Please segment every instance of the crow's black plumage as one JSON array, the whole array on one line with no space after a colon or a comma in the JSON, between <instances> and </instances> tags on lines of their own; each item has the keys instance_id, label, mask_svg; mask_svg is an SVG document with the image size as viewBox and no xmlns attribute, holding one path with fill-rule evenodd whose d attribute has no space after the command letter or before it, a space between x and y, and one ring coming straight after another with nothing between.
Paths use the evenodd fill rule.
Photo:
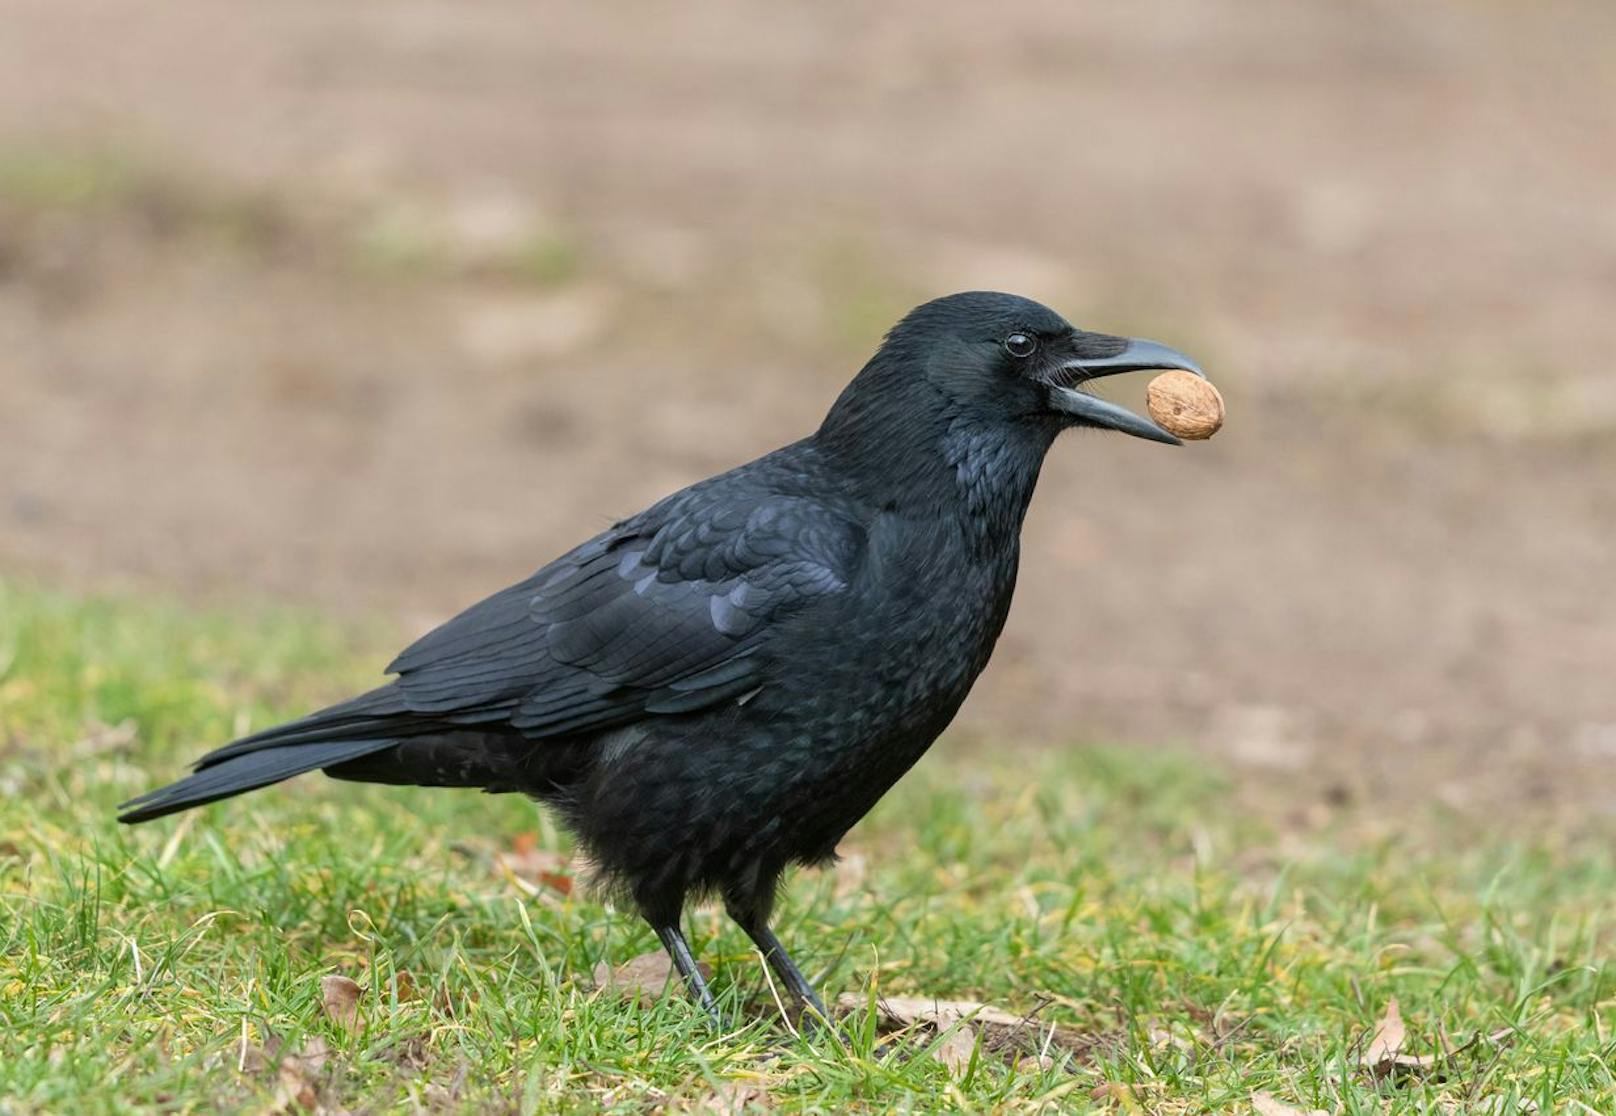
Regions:
<instances>
[{"instance_id":1,"label":"crow's black plumage","mask_svg":"<svg viewBox=\"0 0 1616 1116\"><path fill-rule=\"evenodd\" d=\"M1020 527L1049 445L1068 426L1098 426L1170 443L1176 440L1149 421L1081 390L1083 381L1119 371L1197 367L1166 346L1077 330L1048 308L1016 296L979 292L940 298L909 313L838 399L816 434L661 500L424 636L391 663L392 683L297 721L251 735L204 756L192 776L127 803L121 821L140 822L319 769L340 779L528 793L558 809L612 885L632 901L656 930L699 999L713 1005L678 927L687 898L717 893L799 998L824 1011L767 926L777 882L787 864L827 861L842 836L926 750L954 715L989 656L1006 617L1017 572Z\"/></svg>"}]
</instances>

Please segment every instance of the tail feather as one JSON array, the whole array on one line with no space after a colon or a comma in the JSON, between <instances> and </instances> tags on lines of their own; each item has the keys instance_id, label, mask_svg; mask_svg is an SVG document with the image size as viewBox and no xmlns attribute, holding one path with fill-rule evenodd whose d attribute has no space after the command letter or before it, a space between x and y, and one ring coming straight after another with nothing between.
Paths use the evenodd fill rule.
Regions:
<instances>
[{"instance_id":1,"label":"tail feather","mask_svg":"<svg viewBox=\"0 0 1616 1116\"><path fill-rule=\"evenodd\" d=\"M395 684L390 684L285 724L271 727L225 745L201 757L190 776L122 804L119 822L142 822L276 783L319 768L336 778L407 785L478 787L507 790L522 784L524 748L512 746L511 734L472 729L410 710Z\"/></svg>"},{"instance_id":2,"label":"tail feather","mask_svg":"<svg viewBox=\"0 0 1616 1116\"><path fill-rule=\"evenodd\" d=\"M143 822L262 787L319 768L342 763L398 745L396 737L368 739L269 745L214 762L207 762L189 777L121 804L118 821L127 824Z\"/></svg>"},{"instance_id":3,"label":"tail feather","mask_svg":"<svg viewBox=\"0 0 1616 1116\"><path fill-rule=\"evenodd\" d=\"M241 738L206 754L197 764L198 769L210 767L249 753L268 748L276 749L298 744L370 739L384 735L407 735L427 727L432 722L411 713L396 685L391 683L285 724L273 726Z\"/></svg>"}]
</instances>

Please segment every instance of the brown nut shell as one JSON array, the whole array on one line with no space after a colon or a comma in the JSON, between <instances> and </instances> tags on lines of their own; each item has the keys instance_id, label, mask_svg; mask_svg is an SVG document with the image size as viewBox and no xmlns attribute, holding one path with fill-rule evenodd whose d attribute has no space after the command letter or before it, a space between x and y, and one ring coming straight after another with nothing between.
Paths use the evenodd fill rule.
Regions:
<instances>
[{"instance_id":1,"label":"brown nut shell","mask_svg":"<svg viewBox=\"0 0 1616 1116\"><path fill-rule=\"evenodd\" d=\"M1187 371L1171 370L1158 375L1147 387L1147 407L1149 415L1159 426L1178 437L1187 440L1202 440L1210 438L1221 428L1224 418L1224 403L1218 390L1208 381Z\"/></svg>"}]
</instances>

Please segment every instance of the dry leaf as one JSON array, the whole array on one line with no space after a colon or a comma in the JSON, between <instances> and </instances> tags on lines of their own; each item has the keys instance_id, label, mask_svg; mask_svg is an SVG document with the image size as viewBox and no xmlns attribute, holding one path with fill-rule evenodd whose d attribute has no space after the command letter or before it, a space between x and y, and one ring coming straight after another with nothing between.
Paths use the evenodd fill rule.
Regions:
<instances>
[{"instance_id":1,"label":"dry leaf","mask_svg":"<svg viewBox=\"0 0 1616 1116\"><path fill-rule=\"evenodd\" d=\"M749 1110L773 1111L774 1106L771 1097L763 1087L752 1082L736 1081L726 1081L713 1091L696 1098L685 1111L706 1116L736 1116Z\"/></svg>"},{"instance_id":2,"label":"dry leaf","mask_svg":"<svg viewBox=\"0 0 1616 1116\"><path fill-rule=\"evenodd\" d=\"M475 990L465 988L452 990L449 983L445 982L435 987L431 1002L433 1011L447 1019L456 1020L461 1018L467 1010L476 1003L477 997Z\"/></svg>"},{"instance_id":3,"label":"dry leaf","mask_svg":"<svg viewBox=\"0 0 1616 1116\"><path fill-rule=\"evenodd\" d=\"M244 1050L241 1059L244 1069L257 1074L274 1061L276 1078L275 1100L271 1110L278 1113L321 1110L318 1078L329 1056L329 1049L321 1038L313 1035L301 1050L286 1053L276 1061L281 1046L280 1039L270 1037L268 1051L253 1047Z\"/></svg>"},{"instance_id":4,"label":"dry leaf","mask_svg":"<svg viewBox=\"0 0 1616 1116\"><path fill-rule=\"evenodd\" d=\"M573 890L574 878L570 875L564 872L541 871L537 877L538 882L565 896L570 896Z\"/></svg>"},{"instance_id":5,"label":"dry leaf","mask_svg":"<svg viewBox=\"0 0 1616 1116\"><path fill-rule=\"evenodd\" d=\"M423 1090L426 1111L433 1112L461 1111L462 1107L459 1102L466 1082L470 1074L470 1065L462 1060L457 1066L447 1084L440 1081L428 1081Z\"/></svg>"},{"instance_id":6,"label":"dry leaf","mask_svg":"<svg viewBox=\"0 0 1616 1116\"><path fill-rule=\"evenodd\" d=\"M318 1072L324 1068L331 1052L324 1039L317 1035L309 1037L300 1052L296 1052L293 1056L312 1072Z\"/></svg>"},{"instance_id":7,"label":"dry leaf","mask_svg":"<svg viewBox=\"0 0 1616 1116\"><path fill-rule=\"evenodd\" d=\"M281 1065L278 1071L278 1087L276 1091L276 1109L280 1111L295 1109L314 1111L318 1105L318 1092L315 1082L296 1060L288 1058Z\"/></svg>"},{"instance_id":8,"label":"dry leaf","mask_svg":"<svg viewBox=\"0 0 1616 1116\"><path fill-rule=\"evenodd\" d=\"M333 974L321 978L321 1000L327 1016L346 1029L352 1030L360 1025L359 1012L360 987L356 982L344 976Z\"/></svg>"},{"instance_id":9,"label":"dry leaf","mask_svg":"<svg viewBox=\"0 0 1616 1116\"><path fill-rule=\"evenodd\" d=\"M1419 1056L1401 1053L1406 1037L1406 1029L1401 1016L1398 1003L1394 997L1389 1001L1384 1014L1362 1056L1361 1066L1377 1077L1382 1078L1427 1072L1442 1059L1435 1055ZM1455 1050L1448 1055L1459 1052Z\"/></svg>"},{"instance_id":10,"label":"dry leaf","mask_svg":"<svg viewBox=\"0 0 1616 1116\"><path fill-rule=\"evenodd\" d=\"M1112 1100L1130 1114L1143 1112L1129 1087L1123 1083L1105 1082L1091 1090L1090 1099L1098 1101Z\"/></svg>"},{"instance_id":11,"label":"dry leaf","mask_svg":"<svg viewBox=\"0 0 1616 1116\"><path fill-rule=\"evenodd\" d=\"M864 853L854 850L839 855L834 868L834 893L839 898L844 898L862 890L868 873L868 858Z\"/></svg>"},{"instance_id":12,"label":"dry leaf","mask_svg":"<svg viewBox=\"0 0 1616 1116\"><path fill-rule=\"evenodd\" d=\"M637 1002L643 994L653 999L660 997L669 986L680 979L674 971L671 960L664 951L657 951L640 955L614 968L604 962L598 963L593 972L595 984L602 989L612 989ZM698 969L704 977L711 978L711 969L706 963L698 963Z\"/></svg>"},{"instance_id":13,"label":"dry leaf","mask_svg":"<svg viewBox=\"0 0 1616 1116\"><path fill-rule=\"evenodd\" d=\"M882 996L877 999L877 1007L883 1021L895 1026L908 1026L918 1023L929 1023L944 1028L962 1020L983 1024L1014 1027L1025 1024L1028 1017L972 1001L952 1001L921 997ZM837 1006L844 1011L855 1011L864 1008L866 998L856 993L845 993L838 997Z\"/></svg>"},{"instance_id":14,"label":"dry leaf","mask_svg":"<svg viewBox=\"0 0 1616 1116\"><path fill-rule=\"evenodd\" d=\"M1253 1093L1252 1102L1256 1116L1329 1116L1324 1110L1316 1109L1305 1111L1280 1101L1266 1092Z\"/></svg>"},{"instance_id":15,"label":"dry leaf","mask_svg":"<svg viewBox=\"0 0 1616 1116\"><path fill-rule=\"evenodd\" d=\"M389 1044L384 1044L375 1050L380 1059L404 1069L418 1071L427 1068L432 1062L431 1042L428 1032L419 1032L411 1034L401 1035Z\"/></svg>"},{"instance_id":16,"label":"dry leaf","mask_svg":"<svg viewBox=\"0 0 1616 1116\"><path fill-rule=\"evenodd\" d=\"M119 753L128 751L137 738L137 728L134 721L127 718L115 725L109 726L97 721L93 721L87 734L71 746L70 752L76 758L88 758L108 753Z\"/></svg>"},{"instance_id":17,"label":"dry leaf","mask_svg":"<svg viewBox=\"0 0 1616 1116\"><path fill-rule=\"evenodd\" d=\"M1400 1053L1406 1038L1406 1031L1400 1012L1398 1001L1394 997L1388 1001L1384 1014L1373 1035L1363 1056L1363 1064L1373 1066L1387 1059L1394 1058Z\"/></svg>"},{"instance_id":18,"label":"dry leaf","mask_svg":"<svg viewBox=\"0 0 1616 1116\"><path fill-rule=\"evenodd\" d=\"M1147 1039L1151 1047L1160 1049L1171 1048L1187 1053L1193 1053L1195 1049L1195 1043L1182 1035L1176 1034L1170 1030L1159 1027L1151 1027L1147 1032Z\"/></svg>"},{"instance_id":19,"label":"dry leaf","mask_svg":"<svg viewBox=\"0 0 1616 1116\"><path fill-rule=\"evenodd\" d=\"M268 1055L262 1047L248 1041L247 1034L244 1028L238 1045L237 1066L238 1072L250 1076L256 1076L264 1072L270 1064Z\"/></svg>"},{"instance_id":20,"label":"dry leaf","mask_svg":"<svg viewBox=\"0 0 1616 1116\"><path fill-rule=\"evenodd\" d=\"M1432 1055L1413 1055L1402 1052L1406 1031L1397 1002L1391 1000L1360 1061L1361 1068L1380 1079L1415 1076L1429 1073L1481 1043L1496 1045L1513 1037L1513 1029L1505 1028L1486 1035L1478 1032L1465 1042L1453 1047L1443 1039L1439 1044L1439 1052Z\"/></svg>"},{"instance_id":21,"label":"dry leaf","mask_svg":"<svg viewBox=\"0 0 1616 1116\"><path fill-rule=\"evenodd\" d=\"M1380 1060L1367 1068L1377 1077L1392 1077L1407 1074L1422 1073L1435 1067L1441 1059L1433 1055L1420 1056L1410 1055L1397 1055Z\"/></svg>"},{"instance_id":22,"label":"dry leaf","mask_svg":"<svg viewBox=\"0 0 1616 1116\"><path fill-rule=\"evenodd\" d=\"M432 1112L452 1110L456 1108L458 1103L458 1096L457 1092L448 1087L436 1082L428 1082L423 1088L423 1098L426 1103L427 1110Z\"/></svg>"},{"instance_id":23,"label":"dry leaf","mask_svg":"<svg viewBox=\"0 0 1616 1116\"><path fill-rule=\"evenodd\" d=\"M903 1030L922 1026L940 1034L959 1024L959 1030L933 1049L934 1055L957 1072L967 1063L980 1035L983 1047L1016 1062L1029 1072L1052 1068L1056 1062L1047 1053L1052 1044L1064 1052L1088 1046L1080 1040L1074 1044L1072 1033L1059 1031L1052 1025L1039 1025L1034 1018L1037 1013L1017 1014L975 1001L942 1000L928 997L881 996L875 1001L879 1020L884 1028ZM835 1006L843 1013L863 1011L869 1000L856 992L839 995Z\"/></svg>"},{"instance_id":24,"label":"dry leaf","mask_svg":"<svg viewBox=\"0 0 1616 1116\"><path fill-rule=\"evenodd\" d=\"M571 895L574 885L574 877L568 857L557 851L538 847L536 834L522 833L513 838L511 852L495 854L496 867L514 877L530 891L542 886L565 896Z\"/></svg>"},{"instance_id":25,"label":"dry leaf","mask_svg":"<svg viewBox=\"0 0 1616 1116\"><path fill-rule=\"evenodd\" d=\"M968 1024L960 1024L931 1050L932 1056L944 1065L957 1077L963 1074L968 1066L976 1046L976 1036L974 1031Z\"/></svg>"}]
</instances>

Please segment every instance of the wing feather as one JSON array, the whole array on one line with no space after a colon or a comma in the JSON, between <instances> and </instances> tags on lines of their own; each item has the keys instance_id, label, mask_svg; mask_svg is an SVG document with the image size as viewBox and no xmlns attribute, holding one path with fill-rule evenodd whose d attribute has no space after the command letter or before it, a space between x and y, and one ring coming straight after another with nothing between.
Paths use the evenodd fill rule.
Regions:
<instances>
[{"instance_id":1,"label":"wing feather","mask_svg":"<svg viewBox=\"0 0 1616 1116\"><path fill-rule=\"evenodd\" d=\"M494 595L412 644L391 665L398 691L412 712L464 724L502 720L534 739L621 724L644 717L688 713L755 692L765 679L772 625L843 590L863 553L863 532L848 516L807 497L715 491L698 486L612 528L516 585Z\"/></svg>"}]
</instances>

